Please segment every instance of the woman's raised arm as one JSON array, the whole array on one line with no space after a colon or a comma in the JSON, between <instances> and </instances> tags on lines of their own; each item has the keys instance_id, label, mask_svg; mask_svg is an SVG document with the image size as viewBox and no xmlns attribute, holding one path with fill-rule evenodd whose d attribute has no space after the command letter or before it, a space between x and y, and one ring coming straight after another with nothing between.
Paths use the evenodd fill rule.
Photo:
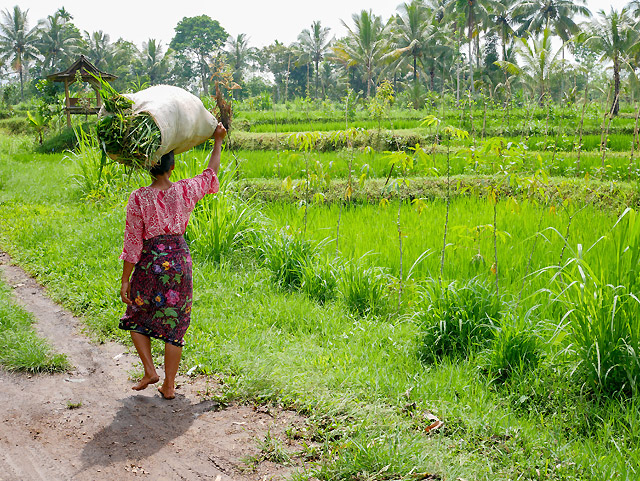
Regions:
<instances>
[{"instance_id":1,"label":"woman's raised arm","mask_svg":"<svg viewBox=\"0 0 640 481\"><path fill-rule=\"evenodd\" d=\"M217 176L219 170L222 145L222 142L226 135L227 131L220 121L213 134L214 142L214 147L209 160L207 168L212 169Z\"/></svg>"}]
</instances>

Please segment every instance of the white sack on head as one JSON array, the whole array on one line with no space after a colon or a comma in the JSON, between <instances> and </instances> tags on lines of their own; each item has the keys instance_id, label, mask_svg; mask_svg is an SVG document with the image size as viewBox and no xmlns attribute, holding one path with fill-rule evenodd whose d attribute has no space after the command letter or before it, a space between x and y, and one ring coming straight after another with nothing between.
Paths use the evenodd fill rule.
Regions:
<instances>
[{"instance_id":1,"label":"white sack on head","mask_svg":"<svg viewBox=\"0 0 640 481\"><path fill-rule=\"evenodd\" d=\"M153 118L161 133L161 146L152 157L153 162L159 161L161 156L171 151L177 154L184 152L202 143L212 137L217 125L217 120L204 106L202 102L198 97L179 87L164 85L157 85L126 96L134 102L133 109L135 113L146 112Z\"/></svg>"}]
</instances>

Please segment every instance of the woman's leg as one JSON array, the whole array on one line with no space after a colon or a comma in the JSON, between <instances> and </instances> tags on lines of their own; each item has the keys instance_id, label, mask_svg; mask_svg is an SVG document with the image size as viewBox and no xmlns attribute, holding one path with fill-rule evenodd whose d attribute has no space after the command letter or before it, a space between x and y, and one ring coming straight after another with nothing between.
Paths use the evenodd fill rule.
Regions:
<instances>
[{"instance_id":1,"label":"woman's leg","mask_svg":"<svg viewBox=\"0 0 640 481\"><path fill-rule=\"evenodd\" d=\"M182 348L169 343L165 343L165 378L163 384L159 389L159 390L165 399L173 399L175 396L175 379L179 366L181 358Z\"/></svg>"},{"instance_id":2,"label":"woman's leg","mask_svg":"<svg viewBox=\"0 0 640 481\"><path fill-rule=\"evenodd\" d=\"M159 381L159 377L156 372L151 353L151 341L149 337L134 331L130 331L132 340L144 367L144 376L136 385L131 388L134 390L144 390L149 384L153 384Z\"/></svg>"}]
</instances>

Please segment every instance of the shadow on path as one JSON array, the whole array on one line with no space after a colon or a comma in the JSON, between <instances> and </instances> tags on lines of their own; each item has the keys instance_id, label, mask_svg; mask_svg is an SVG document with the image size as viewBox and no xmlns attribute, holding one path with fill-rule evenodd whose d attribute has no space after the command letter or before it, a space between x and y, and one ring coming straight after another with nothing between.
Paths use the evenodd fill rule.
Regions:
<instances>
[{"instance_id":1,"label":"shadow on path","mask_svg":"<svg viewBox=\"0 0 640 481\"><path fill-rule=\"evenodd\" d=\"M97 432L85 446L81 455L83 469L96 465L105 466L126 460L141 460L154 454L187 431L199 415L211 409L214 403L208 401L195 404L180 394L172 401L164 400L159 396L134 395L123 400L112 422Z\"/></svg>"}]
</instances>

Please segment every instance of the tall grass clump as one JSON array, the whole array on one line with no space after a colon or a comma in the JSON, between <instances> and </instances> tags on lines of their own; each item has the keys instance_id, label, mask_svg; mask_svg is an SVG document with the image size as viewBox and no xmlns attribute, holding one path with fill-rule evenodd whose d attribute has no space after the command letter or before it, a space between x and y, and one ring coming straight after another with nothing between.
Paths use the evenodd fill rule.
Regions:
<instances>
[{"instance_id":1,"label":"tall grass clump","mask_svg":"<svg viewBox=\"0 0 640 481\"><path fill-rule=\"evenodd\" d=\"M369 315L381 315L388 309L389 301L388 296L391 277L384 269L378 266L365 267L361 261L354 261L348 262L343 269L338 281L338 289L342 299L346 305L348 309L362 316Z\"/></svg>"},{"instance_id":2,"label":"tall grass clump","mask_svg":"<svg viewBox=\"0 0 640 481\"><path fill-rule=\"evenodd\" d=\"M75 133L78 140L78 144L75 150L70 152L65 158L73 161L75 168L75 172L70 179L78 185L81 194L88 199L99 199L107 197L124 188L130 180L131 173L127 174L122 166L115 162L104 162L103 155L99 148L97 138L83 129L77 129Z\"/></svg>"},{"instance_id":3,"label":"tall grass clump","mask_svg":"<svg viewBox=\"0 0 640 481\"><path fill-rule=\"evenodd\" d=\"M502 384L514 378L519 379L528 372L536 369L544 354L543 341L534 326L524 320L528 317L520 318L516 313L508 312L496 327L496 333L490 347L480 355L479 364L490 380L498 384Z\"/></svg>"},{"instance_id":4,"label":"tall grass clump","mask_svg":"<svg viewBox=\"0 0 640 481\"><path fill-rule=\"evenodd\" d=\"M297 290L301 289L306 272L318 257L320 249L317 243L280 231L274 234L265 236L259 246L260 254L265 267L271 272L272 280L281 287L288 290Z\"/></svg>"},{"instance_id":5,"label":"tall grass clump","mask_svg":"<svg viewBox=\"0 0 640 481\"><path fill-rule=\"evenodd\" d=\"M626 209L611 230L585 251L579 243L572 255L552 278L552 288L565 310L565 316L568 320L569 341L577 362L577 372L586 386L595 392L607 394L636 394L640 380L640 300L637 296L640 271L640 223L637 218L637 213L631 209Z\"/></svg>"},{"instance_id":6,"label":"tall grass clump","mask_svg":"<svg viewBox=\"0 0 640 481\"><path fill-rule=\"evenodd\" d=\"M488 285L475 278L463 283L454 281L448 284L436 282L428 282L418 291L414 320L421 329L421 337L418 349L418 356L423 363L434 363L446 356L466 358L471 353L487 345L496 333L496 327L502 316L502 305L494 290Z\"/></svg>"},{"instance_id":7,"label":"tall grass clump","mask_svg":"<svg viewBox=\"0 0 640 481\"><path fill-rule=\"evenodd\" d=\"M338 279L336 271L331 261L328 257L319 257L316 259L307 259L301 266L301 290L309 297L322 304L334 299L337 291Z\"/></svg>"},{"instance_id":8,"label":"tall grass clump","mask_svg":"<svg viewBox=\"0 0 640 481\"><path fill-rule=\"evenodd\" d=\"M211 260L216 263L236 252L249 250L254 248L263 234L265 222L258 209L255 205L234 197L229 192L219 192L218 194L206 196L196 205L186 232L186 236L195 255L201 258Z\"/></svg>"}]
</instances>

